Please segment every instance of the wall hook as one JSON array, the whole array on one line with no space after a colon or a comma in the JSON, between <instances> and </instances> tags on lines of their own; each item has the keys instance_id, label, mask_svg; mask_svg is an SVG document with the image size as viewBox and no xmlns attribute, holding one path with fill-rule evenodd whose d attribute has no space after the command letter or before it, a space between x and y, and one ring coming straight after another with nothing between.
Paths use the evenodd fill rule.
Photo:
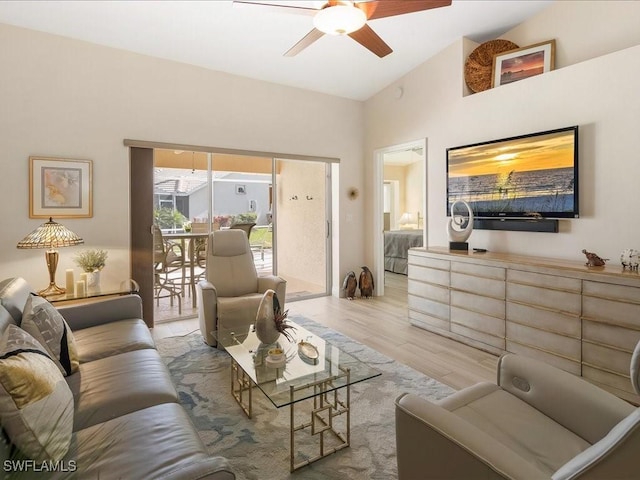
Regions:
<instances>
[{"instance_id":1,"label":"wall hook","mask_svg":"<svg viewBox=\"0 0 640 480\"><path fill-rule=\"evenodd\" d=\"M307 200L313 200L313 197L309 196L308 194L306 197Z\"/></svg>"}]
</instances>

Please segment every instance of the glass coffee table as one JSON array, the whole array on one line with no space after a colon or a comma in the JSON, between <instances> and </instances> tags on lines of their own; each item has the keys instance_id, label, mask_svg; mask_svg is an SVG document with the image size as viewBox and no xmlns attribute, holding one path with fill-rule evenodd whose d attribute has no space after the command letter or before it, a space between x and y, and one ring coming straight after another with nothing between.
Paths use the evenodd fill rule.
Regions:
<instances>
[{"instance_id":1,"label":"glass coffee table","mask_svg":"<svg viewBox=\"0 0 640 480\"><path fill-rule=\"evenodd\" d=\"M275 344L263 345L253 330L253 326L231 330L220 329L212 334L220 346L224 347L231 357L231 393L248 417L252 417L252 391L255 386L278 408L290 406L290 470L293 471L349 446L350 442L350 385L379 376L380 372L293 322L288 321L296 328L288 330L294 341L289 341L283 334ZM317 455L306 458L300 462L295 461L295 433L306 430L316 437L319 449ZM269 361L267 351L277 346L284 351L286 362L280 366ZM304 405L311 406L307 421L300 421L295 411ZM340 416L344 418L342 431L338 431L333 419ZM331 445L326 442L325 435L331 435L335 438Z\"/></svg>"}]
</instances>

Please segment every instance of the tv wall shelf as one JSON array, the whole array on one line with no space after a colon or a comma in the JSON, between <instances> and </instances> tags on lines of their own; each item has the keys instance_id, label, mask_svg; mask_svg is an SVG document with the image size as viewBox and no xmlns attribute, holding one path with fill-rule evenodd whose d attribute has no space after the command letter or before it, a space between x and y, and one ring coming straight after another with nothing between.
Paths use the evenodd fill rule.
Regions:
<instances>
[{"instance_id":1,"label":"tv wall shelf","mask_svg":"<svg viewBox=\"0 0 640 480\"><path fill-rule=\"evenodd\" d=\"M636 404L640 404L640 397L633 392L629 375L630 360L634 347L640 339L640 274L611 263L603 267L587 267L583 261L572 261L490 252L480 253L450 251L447 247L410 248L408 258L408 311L410 324L496 354L507 351L540 359L588 380Z\"/></svg>"},{"instance_id":2,"label":"tv wall shelf","mask_svg":"<svg viewBox=\"0 0 640 480\"><path fill-rule=\"evenodd\" d=\"M543 232L558 233L559 229L559 221L556 219L510 219L497 218L493 219L474 219L474 229L485 230L521 231L534 232Z\"/></svg>"}]
</instances>

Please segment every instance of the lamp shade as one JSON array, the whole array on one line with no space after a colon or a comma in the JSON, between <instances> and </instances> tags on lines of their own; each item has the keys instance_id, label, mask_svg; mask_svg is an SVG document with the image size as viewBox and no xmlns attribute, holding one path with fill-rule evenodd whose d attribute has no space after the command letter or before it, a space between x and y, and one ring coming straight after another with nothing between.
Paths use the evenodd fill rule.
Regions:
<instances>
[{"instance_id":1,"label":"lamp shade","mask_svg":"<svg viewBox=\"0 0 640 480\"><path fill-rule=\"evenodd\" d=\"M315 28L326 34L337 35L345 35L360 29L365 25L367 19L364 11L359 8L352 5L333 5L325 8L316 14L313 21Z\"/></svg>"},{"instance_id":2,"label":"lamp shade","mask_svg":"<svg viewBox=\"0 0 640 480\"><path fill-rule=\"evenodd\" d=\"M50 217L49 221L43 224L29 234L17 244L17 248L22 249L28 249L55 248L79 245L84 243L83 239L79 237L61 224L54 221Z\"/></svg>"}]
</instances>

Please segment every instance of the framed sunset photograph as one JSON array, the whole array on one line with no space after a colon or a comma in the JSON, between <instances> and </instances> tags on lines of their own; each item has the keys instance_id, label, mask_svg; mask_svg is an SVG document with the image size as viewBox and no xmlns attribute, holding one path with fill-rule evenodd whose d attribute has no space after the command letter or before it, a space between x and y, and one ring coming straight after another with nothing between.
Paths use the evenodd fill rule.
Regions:
<instances>
[{"instance_id":1,"label":"framed sunset photograph","mask_svg":"<svg viewBox=\"0 0 640 480\"><path fill-rule=\"evenodd\" d=\"M492 82L492 87L495 87L511 83L535 76L550 71L554 69L555 53L555 39L541 43L521 48L498 54L493 57Z\"/></svg>"}]
</instances>

